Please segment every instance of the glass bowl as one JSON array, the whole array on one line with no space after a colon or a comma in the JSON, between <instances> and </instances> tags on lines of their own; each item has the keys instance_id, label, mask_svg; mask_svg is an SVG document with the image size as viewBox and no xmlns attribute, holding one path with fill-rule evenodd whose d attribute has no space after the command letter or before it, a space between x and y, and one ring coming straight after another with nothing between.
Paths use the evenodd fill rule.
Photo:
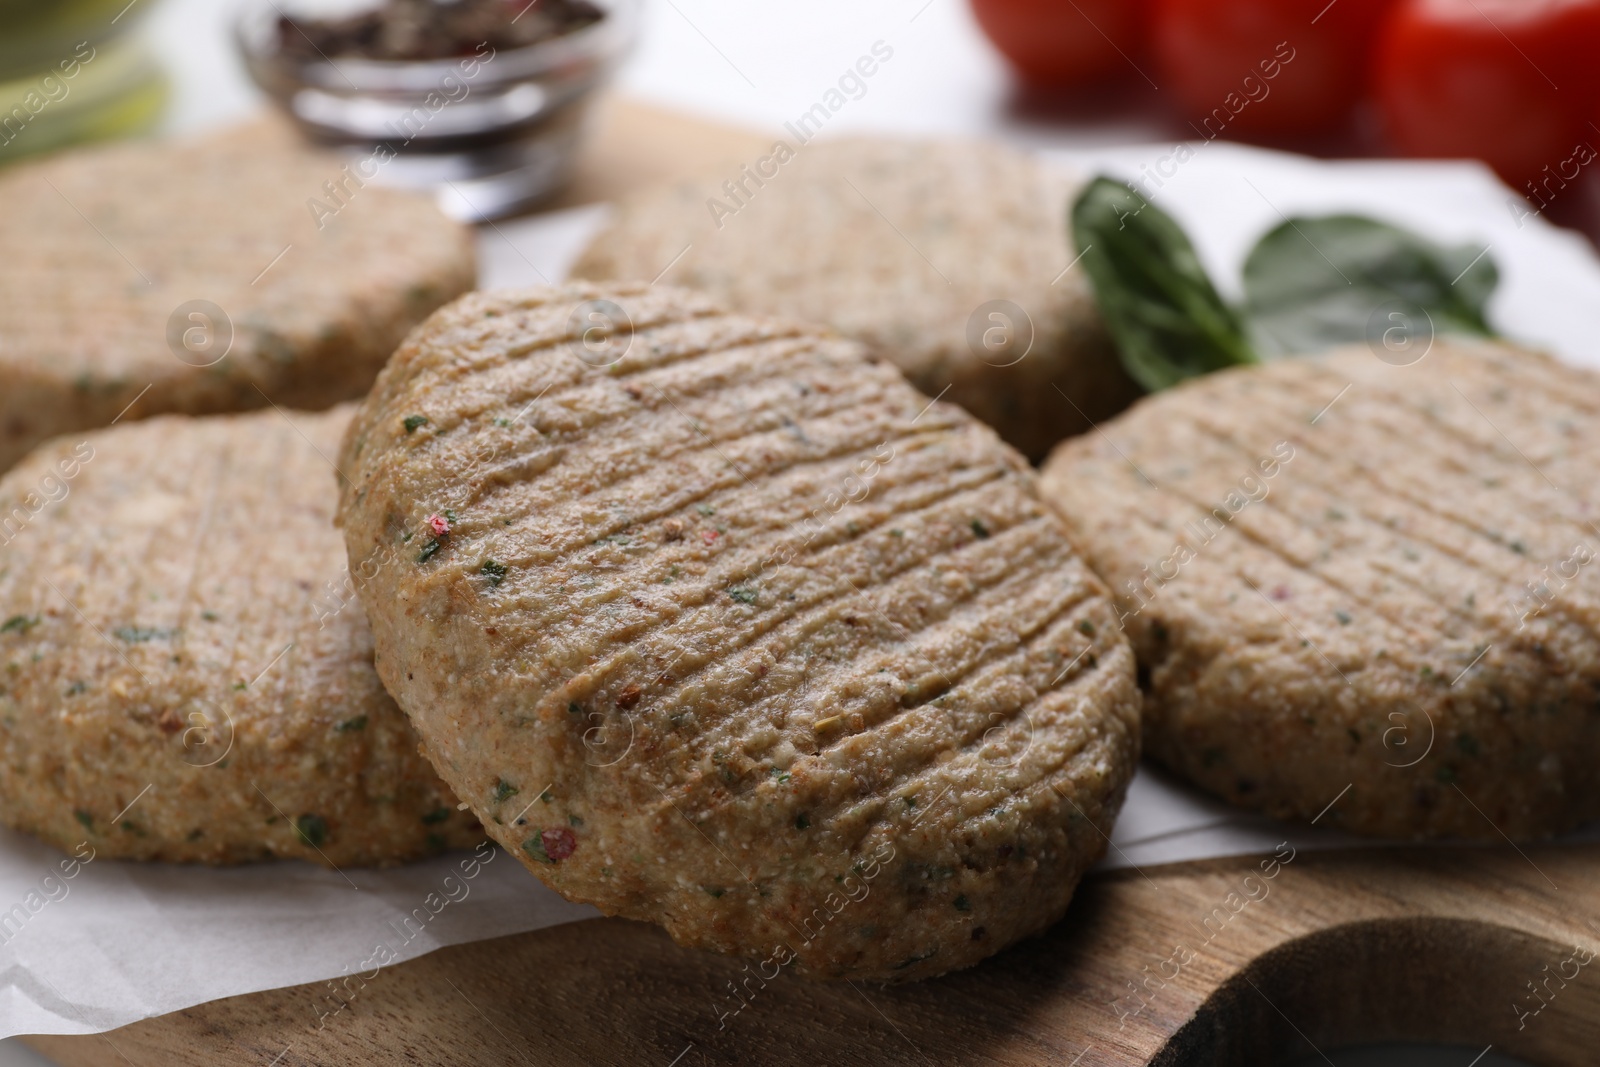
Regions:
<instances>
[{"instance_id":1,"label":"glass bowl","mask_svg":"<svg viewBox=\"0 0 1600 1067\"><path fill-rule=\"evenodd\" d=\"M440 209L463 221L482 222L527 208L556 190L568 174L594 96L633 42L638 20L637 0L593 0L605 17L569 33L532 44L498 51L486 44L468 54L445 59L397 60L318 56L309 59L284 53L279 44L279 20L337 17L353 10L348 0L244 0L235 25L235 37L252 78L314 142L339 149L351 162L350 170L360 181L435 190Z\"/></svg>"},{"instance_id":2,"label":"glass bowl","mask_svg":"<svg viewBox=\"0 0 1600 1067\"><path fill-rule=\"evenodd\" d=\"M154 125L167 99L168 84L142 35L133 32L150 4L134 7L125 0L0 0L0 164L81 141L140 132Z\"/></svg>"}]
</instances>

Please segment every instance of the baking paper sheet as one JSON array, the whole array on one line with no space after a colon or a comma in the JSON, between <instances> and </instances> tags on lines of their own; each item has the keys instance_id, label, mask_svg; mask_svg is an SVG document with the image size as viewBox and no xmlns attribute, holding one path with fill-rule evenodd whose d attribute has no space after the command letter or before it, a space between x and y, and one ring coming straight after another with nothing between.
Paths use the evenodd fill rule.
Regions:
<instances>
[{"instance_id":1,"label":"baking paper sheet","mask_svg":"<svg viewBox=\"0 0 1600 1067\"><path fill-rule=\"evenodd\" d=\"M436 948L591 917L594 909L566 903L527 874L512 857L485 848L472 877L474 853L458 853L394 870L334 872L294 862L222 870L93 860L65 878L62 854L27 837L0 830L0 1034L97 1032L226 996L310 982L415 957ZM1490 315L1503 332L1579 363L1600 363L1600 265L1583 239L1544 224L1476 164L1330 163L1216 143L1179 162L1171 145L1052 155L1064 161L1136 178L1155 172L1145 187L1187 226L1224 291L1234 288L1238 265L1257 236L1289 214L1358 211L1394 220L1441 240L1484 244L1503 272ZM1282 840L1307 849L1369 844L1343 834L1241 814L1146 767L1135 781L1104 866L1111 868L1269 851ZM483 229L480 244L481 277L486 288L560 279L606 209L588 208ZM329 1005L308 993L304 1021L312 1028Z\"/></svg>"}]
</instances>

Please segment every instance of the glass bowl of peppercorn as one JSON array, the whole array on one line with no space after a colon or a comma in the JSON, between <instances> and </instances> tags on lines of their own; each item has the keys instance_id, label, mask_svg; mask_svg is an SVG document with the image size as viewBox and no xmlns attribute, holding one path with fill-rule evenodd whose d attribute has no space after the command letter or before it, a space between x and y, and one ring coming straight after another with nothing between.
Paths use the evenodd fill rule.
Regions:
<instances>
[{"instance_id":1,"label":"glass bowl of peppercorn","mask_svg":"<svg viewBox=\"0 0 1600 1067\"><path fill-rule=\"evenodd\" d=\"M441 210L463 221L485 221L527 208L557 189L566 177L595 92L632 43L638 18L637 0L244 0L236 25L236 37L252 77L311 140L339 149L350 161L328 194L339 202L322 206L332 214L367 182L435 190Z\"/></svg>"}]
</instances>

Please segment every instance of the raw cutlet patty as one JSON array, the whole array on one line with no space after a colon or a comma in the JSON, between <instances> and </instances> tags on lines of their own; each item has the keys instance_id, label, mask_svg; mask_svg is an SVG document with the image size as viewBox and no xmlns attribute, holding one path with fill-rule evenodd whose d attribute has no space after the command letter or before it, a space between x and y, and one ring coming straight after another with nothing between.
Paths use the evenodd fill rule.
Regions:
<instances>
[{"instance_id":1,"label":"raw cutlet patty","mask_svg":"<svg viewBox=\"0 0 1600 1067\"><path fill-rule=\"evenodd\" d=\"M865 361L859 345L796 326L724 313L698 293L636 284L470 295L436 314L399 349L346 437L341 515L354 567L377 571L361 591L376 632L379 672L417 728L434 763L494 836L554 889L613 914L662 923L677 940L823 976L906 981L966 966L1057 920L1084 870L1099 856L1138 755L1134 666L1102 587L1071 550L1021 458L961 410L923 398L891 366Z\"/></svg>"},{"instance_id":2,"label":"raw cutlet patty","mask_svg":"<svg viewBox=\"0 0 1600 1067\"><path fill-rule=\"evenodd\" d=\"M6 169L0 176L0 293L0 471L50 435L108 425L125 409L129 420L164 412L213 413L266 407L268 398L282 406L316 409L360 397L410 326L475 283L471 231L441 214L425 196L357 184L342 172L339 157L309 150L282 124L258 121L232 130L179 140L120 144L76 151ZM193 301L207 301L226 314L230 327ZM345 190L336 200L323 186L331 180ZM312 213L313 198L329 210Z\"/></svg>"},{"instance_id":3,"label":"raw cutlet patty","mask_svg":"<svg viewBox=\"0 0 1600 1067\"><path fill-rule=\"evenodd\" d=\"M100 856L222 864L285 856L336 865L391 863L482 840L481 832L418 751L417 738L373 670L371 634L346 577L344 545L332 522L337 492L329 463L351 414L349 406L319 415L264 413L197 419L173 415L50 442L0 479L0 760L0 821L69 850L86 840Z\"/></svg>"},{"instance_id":4,"label":"raw cutlet patty","mask_svg":"<svg viewBox=\"0 0 1600 1067\"><path fill-rule=\"evenodd\" d=\"M1077 544L1111 585L1140 660L1147 748L1157 759L1202 787L1242 806L1385 837L1538 838L1600 815L1600 598L1590 565L1600 553L1593 466L1600 453L1600 379L1531 352L1441 340L1421 363L1402 368L1381 363L1365 348L1211 375L1142 402L1121 418L1057 450L1044 470L1043 492L1063 512Z\"/></svg>"},{"instance_id":5,"label":"raw cutlet patty","mask_svg":"<svg viewBox=\"0 0 1600 1067\"><path fill-rule=\"evenodd\" d=\"M804 146L759 188L755 177L723 175L651 190L625 201L572 270L577 278L657 279L704 290L734 309L830 325L897 365L918 389L961 405L1031 458L1041 458L1057 441L1123 409L1141 392L1122 371L1081 270L1063 271L1072 260L1067 212L1077 182L1006 146L980 142L846 139ZM746 194L729 194L722 181L743 181ZM994 305L1000 299L1024 310L1027 319Z\"/></svg>"}]
</instances>

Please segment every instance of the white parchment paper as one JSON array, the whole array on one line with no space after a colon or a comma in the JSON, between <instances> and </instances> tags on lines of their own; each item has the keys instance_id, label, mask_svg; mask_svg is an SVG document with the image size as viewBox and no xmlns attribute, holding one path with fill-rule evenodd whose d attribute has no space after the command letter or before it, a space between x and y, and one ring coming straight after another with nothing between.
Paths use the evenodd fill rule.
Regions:
<instances>
[{"instance_id":1,"label":"white parchment paper","mask_svg":"<svg viewBox=\"0 0 1600 1067\"><path fill-rule=\"evenodd\" d=\"M513 858L486 847L392 870L333 872L294 862L220 870L93 860L65 876L62 853L21 835L0 831L0 1034L97 1032L226 996L326 979L422 955L436 948L591 917L594 909L567 903L538 883ZM1181 162L1170 144L1050 155L1063 161L1132 178L1156 172L1145 188L1188 228L1223 291L1235 290L1238 266L1257 237L1287 214L1355 211L1387 218L1444 241L1484 244L1501 268L1502 281L1490 311L1501 331L1582 364L1600 365L1600 264L1582 239L1527 216L1525 207L1476 164L1330 163L1218 143L1203 147ZM1339 833L1239 813L1146 767L1136 779L1105 865L1112 868L1262 851L1288 838L1301 849L1369 844ZM561 279L606 209L586 208L483 229L480 241L481 278L487 288ZM306 1023L313 1027L328 1004L307 994Z\"/></svg>"},{"instance_id":2,"label":"white parchment paper","mask_svg":"<svg viewBox=\"0 0 1600 1067\"><path fill-rule=\"evenodd\" d=\"M514 858L489 845L393 869L332 871L297 861L222 869L93 859L67 878L61 853L24 835L0 830L0 910L0 967L0 1037L28 1033L92 1033L230 995L371 971L442 947L596 916L594 908L569 903L537 882ZM304 1020L312 1028L335 1004L308 994Z\"/></svg>"}]
</instances>

